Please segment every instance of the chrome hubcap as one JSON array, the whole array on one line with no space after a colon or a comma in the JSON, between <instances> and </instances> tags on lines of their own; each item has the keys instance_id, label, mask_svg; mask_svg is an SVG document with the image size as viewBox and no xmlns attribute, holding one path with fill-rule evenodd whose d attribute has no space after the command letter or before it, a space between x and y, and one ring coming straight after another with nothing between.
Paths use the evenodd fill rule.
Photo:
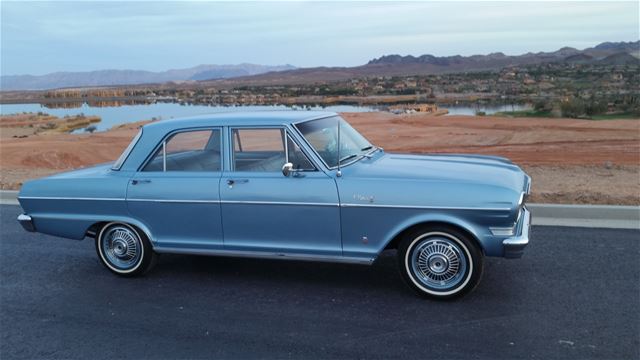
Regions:
<instances>
[{"instance_id":1,"label":"chrome hubcap","mask_svg":"<svg viewBox=\"0 0 640 360\"><path fill-rule=\"evenodd\" d=\"M427 263L431 272L438 274L442 274L442 273L446 272L449 267L449 262L446 257L441 255L442 254L436 254L428 257Z\"/></svg>"},{"instance_id":2,"label":"chrome hubcap","mask_svg":"<svg viewBox=\"0 0 640 360\"><path fill-rule=\"evenodd\" d=\"M424 239L416 245L411 258L411 266L416 278L426 286L439 290L445 290L456 286L461 282L466 272L468 266L466 257L463 255L463 251L457 243L452 240L445 237L436 236Z\"/></svg>"},{"instance_id":3,"label":"chrome hubcap","mask_svg":"<svg viewBox=\"0 0 640 360\"><path fill-rule=\"evenodd\" d=\"M106 230L102 237L101 242L102 249L106 259L110 264L117 268L124 270L130 269L136 265L140 259L141 253L141 245L140 240L135 232L124 226L113 226Z\"/></svg>"}]
</instances>

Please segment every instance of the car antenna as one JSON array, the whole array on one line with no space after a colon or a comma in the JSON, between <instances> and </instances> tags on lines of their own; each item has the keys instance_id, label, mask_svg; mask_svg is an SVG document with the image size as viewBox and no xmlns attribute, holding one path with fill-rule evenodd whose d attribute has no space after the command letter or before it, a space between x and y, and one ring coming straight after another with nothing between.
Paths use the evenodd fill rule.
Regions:
<instances>
[{"instance_id":1,"label":"car antenna","mask_svg":"<svg viewBox=\"0 0 640 360\"><path fill-rule=\"evenodd\" d=\"M338 146L337 153L338 162L337 165L337 171L336 175L337 177L341 177L342 175L340 167L341 158L340 155L340 147L341 149L340 136L341 133L340 128L340 120L341 119L337 118L337 128L338 126L337 133L337 148Z\"/></svg>"}]
</instances>

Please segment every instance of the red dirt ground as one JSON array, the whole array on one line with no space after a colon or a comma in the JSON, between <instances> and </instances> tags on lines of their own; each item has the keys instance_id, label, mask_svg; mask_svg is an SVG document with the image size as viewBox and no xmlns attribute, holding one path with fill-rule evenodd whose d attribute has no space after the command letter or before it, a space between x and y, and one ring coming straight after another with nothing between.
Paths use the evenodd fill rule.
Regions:
<instances>
[{"instance_id":1,"label":"red dirt ground","mask_svg":"<svg viewBox=\"0 0 640 360\"><path fill-rule=\"evenodd\" d=\"M533 178L533 201L544 202L613 204L640 205L640 120L612 120L600 121L565 119L517 118L461 116L432 116L425 114L395 115L383 112L368 113L346 113L342 115L372 142L390 152L438 153L472 153L505 156L522 166ZM63 134L41 134L20 138L0 136L0 188L15 189L25 180L69 169L115 160L130 141L140 124L134 123L102 133L77 135ZM0 123L0 131L9 131Z\"/></svg>"}]
</instances>

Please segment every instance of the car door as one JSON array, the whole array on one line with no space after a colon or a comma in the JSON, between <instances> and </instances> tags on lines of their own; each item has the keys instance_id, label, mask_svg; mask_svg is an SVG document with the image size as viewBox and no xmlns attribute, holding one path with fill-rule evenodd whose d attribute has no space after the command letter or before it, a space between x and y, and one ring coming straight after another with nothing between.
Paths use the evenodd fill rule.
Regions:
<instances>
[{"instance_id":1,"label":"car door","mask_svg":"<svg viewBox=\"0 0 640 360\"><path fill-rule=\"evenodd\" d=\"M223 248L223 238L220 211L219 185L222 167L221 146L221 128L207 128L180 131L169 135L157 148L147 162L130 180L127 193L127 202L130 213L145 224L150 230L154 244L157 248L191 248L198 249Z\"/></svg>"},{"instance_id":2,"label":"car door","mask_svg":"<svg viewBox=\"0 0 640 360\"><path fill-rule=\"evenodd\" d=\"M229 129L230 169L223 174L220 184L220 190L225 250L262 251L270 253L325 255L341 255L339 204L335 181L326 174L315 167L284 127L258 128L238 127ZM286 162L292 162L294 171L288 176L283 176L282 167Z\"/></svg>"}]
</instances>

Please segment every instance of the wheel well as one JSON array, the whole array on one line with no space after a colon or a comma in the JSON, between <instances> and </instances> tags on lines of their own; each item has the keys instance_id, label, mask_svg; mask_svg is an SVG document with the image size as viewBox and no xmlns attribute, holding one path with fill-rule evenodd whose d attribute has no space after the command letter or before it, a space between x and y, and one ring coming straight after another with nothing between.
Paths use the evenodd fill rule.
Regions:
<instances>
[{"instance_id":1,"label":"wheel well","mask_svg":"<svg viewBox=\"0 0 640 360\"><path fill-rule=\"evenodd\" d=\"M85 236L95 238L102 227L108 223L108 221L103 221L95 223L88 228L85 234Z\"/></svg>"},{"instance_id":2,"label":"wheel well","mask_svg":"<svg viewBox=\"0 0 640 360\"><path fill-rule=\"evenodd\" d=\"M458 231L462 232L464 234L470 239L474 241L483 254L484 250L481 243L474 235L464 228L454 224L445 222L429 221L431 222L424 222L413 225L405 229L396 235L387 245L384 250L397 249L400 243L406 234L418 228L425 227L441 226L453 228Z\"/></svg>"}]
</instances>

